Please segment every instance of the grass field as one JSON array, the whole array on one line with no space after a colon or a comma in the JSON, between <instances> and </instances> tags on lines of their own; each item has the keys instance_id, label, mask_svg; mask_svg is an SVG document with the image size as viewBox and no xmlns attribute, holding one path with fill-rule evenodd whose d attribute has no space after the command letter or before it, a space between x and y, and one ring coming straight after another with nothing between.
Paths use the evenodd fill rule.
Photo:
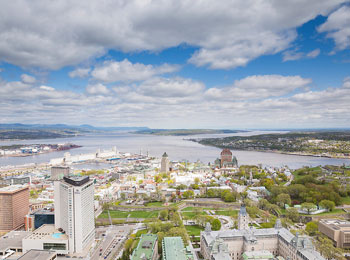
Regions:
<instances>
[{"instance_id":1,"label":"grass field","mask_svg":"<svg viewBox=\"0 0 350 260\"><path fill-rule=\"evenodd\" d=\"M188 217L189 218L193 218L197 215L199 215L195 212L181 212L182 215ZM208 215L204 212L201 212L200 215Z\"/></svg>"},{"instance_id":2,"label":"grass field","mask_svg":"<svg viewBox=\"0 0 350 260\"><path fill-rule=\"evenodd\" d=\"M238 210L218 210L214 212L216 213L216 215L231 216L237 216L238 214Z\"/></svg>"},{"instance_id":3,"label":"grass field","mask_svg":"<svg viewBox=\"0 0 350 260\"><path fill-rule=\"evenodd\" d=\"M159 211L131 211L127 212L115 210L110 210L111 219L112 218L127 218L128 216L131 218L157 218L159 213ZM99 218L108 218L108 213L107 211L103 211L100 215Z\"/></svg>"},{"instance_id":4,"label":"grass field","mask_svg":"<svg viewBox=\"0 0 350 260\"><path fill-rule=\"evenodd\" d=\"M347 197L342 198L342 202L341 200L342 204L349 205L350 205L350 197L349 196Z\"/></svg>"},{"instance_id":5,"label":"grass field","mask_svg":"<svg viewBox=\"0 0 350 260\"><path fill-rule=\"evenodd\" d=\"M192 226L186 225L185 227L187 231L190 236L195 235L193 236L198 236L200 235L200 231L204 230L204 228L200 226L196 225L190 225Z\"/></svg>"},{"instance_id":6,"label":"grass field","mask_svg":"<svg viewBox=\"0 0 350 260\"><path fill-rule=\"evenodd\" d=\"M146 203L145 206L150 207L162 207L164 203L162 202L148 202L150 203Z\"/></svg>"}]
</instances>

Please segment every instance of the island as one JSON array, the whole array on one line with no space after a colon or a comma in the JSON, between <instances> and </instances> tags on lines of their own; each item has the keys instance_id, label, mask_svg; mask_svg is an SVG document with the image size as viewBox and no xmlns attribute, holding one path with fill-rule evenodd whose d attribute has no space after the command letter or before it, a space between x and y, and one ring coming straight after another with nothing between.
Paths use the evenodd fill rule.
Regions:
<instances>
[{"instance_id":1,"label":"island","mask_svg":"<svg viewBox=\"0 0 350 260\"><path fill-rule=\"evenodd\" d=\"M237 150L259 151L266 152L272 152L297 155L337 158L350 158L350 131L314 131L312 132L292 132L277 134L265 134L250 136L233 136L221 138L211 138L191 139L189 140L194 141L204 145L214 146L220 148L225 148Z\"/></svg>"}]
</instances>

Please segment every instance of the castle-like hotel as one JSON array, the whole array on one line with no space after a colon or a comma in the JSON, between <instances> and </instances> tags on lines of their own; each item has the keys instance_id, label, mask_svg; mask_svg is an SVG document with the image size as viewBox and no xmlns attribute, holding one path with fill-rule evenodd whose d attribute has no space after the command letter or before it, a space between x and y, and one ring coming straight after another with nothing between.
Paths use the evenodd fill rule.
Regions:
<instances>
[{"instance_id":1,"label":"castle-like hotel","mask_svg":"<svg viewBox=\"0 0 350 260\"><path fill-rule=\"evenodd\" d=\"M327 260L315 250L308 236L293 235L290 231L282 227L281 220L277 220L274 228L258 229L249 227L249 217L244 206L241 207L238 217L238 229L223 231L211 231L210 224L207 224L205 231L201 231L201 253L205 259L216 260L244 260L248 259L271 260Z\"/></svg>"}]
</instances>

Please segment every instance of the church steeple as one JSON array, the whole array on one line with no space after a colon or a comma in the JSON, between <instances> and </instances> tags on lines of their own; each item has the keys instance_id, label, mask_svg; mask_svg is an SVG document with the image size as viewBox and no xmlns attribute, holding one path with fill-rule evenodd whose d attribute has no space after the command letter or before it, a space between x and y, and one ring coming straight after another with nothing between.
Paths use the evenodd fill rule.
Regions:
<instances>
[{"instance_id":1,"label":"church steeple","mask_svg":"<svg viewBox=\"0 0 350 260\"><path fill-rule=\"evenodd\" d=\"M238 215L238 229L248 229L249 227L249 216L246 210L246 208L244 204L242 204Z\"/></svg>"}]
</instances>

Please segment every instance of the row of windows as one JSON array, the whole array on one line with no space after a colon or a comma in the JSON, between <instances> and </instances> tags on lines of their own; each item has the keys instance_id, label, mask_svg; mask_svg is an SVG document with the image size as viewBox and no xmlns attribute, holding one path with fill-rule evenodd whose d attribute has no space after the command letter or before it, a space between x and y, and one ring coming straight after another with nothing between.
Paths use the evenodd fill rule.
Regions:
<instances>
[{"instance_id":1,"label":"row of windows","mask_svg":"<svg viewBox=\"0 0 350 260\"><path fill-rule=\"evenodd\" d=\"M43 245L43 249L46 250L66 250L66 244L60 243L44 243Z\"/></svg>"}]
</instances>

